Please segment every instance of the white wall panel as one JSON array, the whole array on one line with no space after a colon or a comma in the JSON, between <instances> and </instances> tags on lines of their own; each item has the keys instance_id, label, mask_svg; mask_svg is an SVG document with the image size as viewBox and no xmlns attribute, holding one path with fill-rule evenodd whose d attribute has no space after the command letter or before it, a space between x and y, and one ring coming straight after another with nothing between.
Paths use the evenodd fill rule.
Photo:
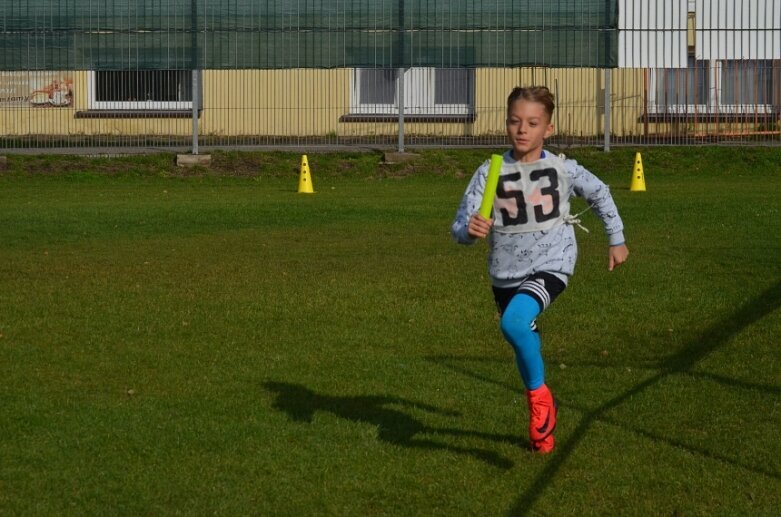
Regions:
<instances>
[{"instance_id":1,"label":"white wall panel","mask_svg":"<svg viewBox=\"0 0 781 517\"><path fill-rule=\"evenodd\" d=\"M687 0L619 0L619 68L687 68L687 20L688 4Z\"/></svg>"},{"instance_id":2,"label":"white wall panel","mask_svg":"<svg viewBox=\"0 0 781 517\"><path fill-rule=\"evenodd\" d=\"M781 59L781 0L696 0L696 41L695 45L697 59Z\"/></svg>"}]
</instances>

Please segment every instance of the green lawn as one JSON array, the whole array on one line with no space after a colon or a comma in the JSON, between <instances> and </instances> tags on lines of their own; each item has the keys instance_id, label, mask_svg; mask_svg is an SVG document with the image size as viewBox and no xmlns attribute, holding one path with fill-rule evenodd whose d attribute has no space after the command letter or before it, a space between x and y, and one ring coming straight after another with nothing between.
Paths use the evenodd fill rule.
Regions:
<instances>
[{"instance_id":1,"label":"green lawn","mask_svg":"<svg viewBox=\"0 0 781 517\"><path fill-rule=\"evenodd\" d=\"M448 228L472 171L491 151L425 151L413 165L380 165L376 154L308 154L316 195L296 194L298 155L220 153L212 170L176 171L169 156L104 159L11 156L0 181L0 514L444 515L579 514L776 515L781 505L781 217L781 148L647 148L642 150L647 193L628 192L636 149L567 151L610 184L625 222L631 260L612 274L607 272L606 238L593 214L583 216L590 233L578 232L581 256L569 288L540 320L548 382L560 402L556 452L543 458L527 451L525 401L509 347L499 333L485 267L485 243L465 248L452 243Z\"/></svg>"}]
</instances>

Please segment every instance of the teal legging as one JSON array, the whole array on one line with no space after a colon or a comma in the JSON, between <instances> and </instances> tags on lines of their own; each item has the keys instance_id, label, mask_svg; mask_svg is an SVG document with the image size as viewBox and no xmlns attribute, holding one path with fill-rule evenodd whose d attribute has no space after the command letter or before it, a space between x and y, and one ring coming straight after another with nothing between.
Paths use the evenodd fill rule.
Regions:
<instances>
[{"instance_id":1,"label":"teal legging","mask_svg":"<svg viewBox=\"0 0 781 517\"><path fill-rule=\"evenodd\" d=\"M502 315L500 326L503 334L513 348L515 353L517 366L523 381L528 390L534 390L544 384L544 365L541 353L541 342L538 332L532 329L532 324L541 311L539 303L529 295L521 293L514 296Z\"/></svg>"}]
</instances>

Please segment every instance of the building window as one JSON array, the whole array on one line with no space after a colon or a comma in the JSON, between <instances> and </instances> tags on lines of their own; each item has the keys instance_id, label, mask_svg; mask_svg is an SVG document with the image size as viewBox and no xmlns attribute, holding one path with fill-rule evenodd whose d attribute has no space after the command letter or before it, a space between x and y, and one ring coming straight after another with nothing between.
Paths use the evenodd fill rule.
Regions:
<instances>
[{"instance_id":1,"label":"building window","mask_svg":"<svg viewBox=\"0 0 781 517\"><path fill-rule=\"evenodd\" d=\"M124 110L135 111L158 110L191 110L193 93L192 84L192 72L188 70L137 70L133 71L93 71L89 73L88 81L89 109L98 110Z\"/></svg>"},{"instance_id":2,"label":"building window","mask_svg":"<svg viewBox=\"0 0 781 517\"><path fill-rule=\"evenodd\" d=\"M471 115L474 111L474 69L424 68L407 68L404 73L404 115ZM351 92L351 114L398 115L398 69L355 69L352 79Z\"/></svg>"},{"instance_id":3,"label":"building window","mask_svg":"<svg viewBox=\"0 0 781 517\"><path fill-rule=\"evenodd\" d=\"M683 113L704 112L708 110L709 103L710 75L708 61L698 61L692 56L688 57L688 68L677 68L651 69L650 82L652 86L649 90L651 113Z\"/></svg>"},{"instance_id":4,"label":"building window","mask_svg":"<svg viewBox=\"0 0 781 517\"><path fill-rule=\"evenodd\" d=\"M721 70L720 79L721 77L720 99L723 106L738 112L752 112L755 107L762 107L764 111L772 102L773 81L772 66L772 60L725 60L720 62Z\"/></svg>"},{"instance_id":5,"label":"building window","mask_svg":"<svg viewBox=\"0 0 781 517\"><path fill-rule=\"evenodd\" d=\"M649 110L652 114L679 114L692 113L715 114L762 114L771 112L773 99L772 95L774 86L772 60L695 60L693 56L689 56L689 67L685 69L650 69Z\"/></svg>"}]
</instances>

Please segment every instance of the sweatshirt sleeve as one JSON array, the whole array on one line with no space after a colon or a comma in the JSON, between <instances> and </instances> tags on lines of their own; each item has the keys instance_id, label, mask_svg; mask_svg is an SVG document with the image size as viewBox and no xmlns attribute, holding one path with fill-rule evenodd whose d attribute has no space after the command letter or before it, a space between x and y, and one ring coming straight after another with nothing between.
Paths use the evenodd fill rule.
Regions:
<instances>
[{"instance_id":1,"label":"sweatshirt sleeve","mask_svg":"<svg viewBox=\"0 0 781 517\"><path fill-rule=\"evenodd\" d=\"M572 177L574 194L585 199L595 214L602 220L609 242L609 246L614 246L624 244L623 223L611 194L609 187L596 176L573 160L566 160L567 169Z\"/></svg>"},{"instance_id":2,"label":"sweatshirt sleeve","mask_svg":"<svg viewBox=\"0 0 781 517\"><path fill-rule=\"evenodd\" d=\"M455 241L461 244L472 244L477 240L470 237L467 230L470 218L474 213L478 211L481 203L486 181L489 161L485 161L475 172L465 192L460 204L451 228L451 233Z\"/></svg>"}]
</instances>

